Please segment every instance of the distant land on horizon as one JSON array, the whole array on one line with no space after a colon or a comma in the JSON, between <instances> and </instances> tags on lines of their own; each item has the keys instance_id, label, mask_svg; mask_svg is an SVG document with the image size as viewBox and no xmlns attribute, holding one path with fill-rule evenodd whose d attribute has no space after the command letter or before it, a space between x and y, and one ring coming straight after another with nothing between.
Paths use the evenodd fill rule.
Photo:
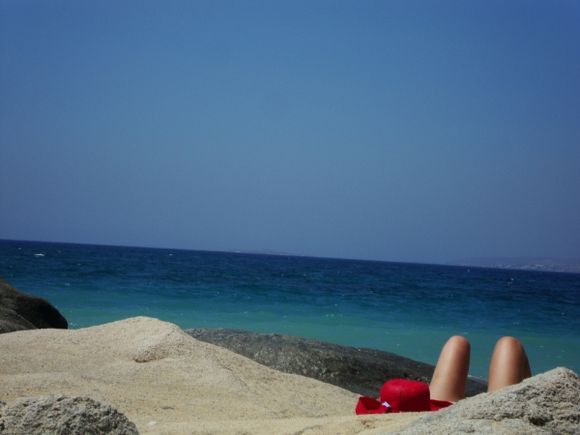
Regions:
<instances>
[{"instance_id":1,"label":"distant land on horizon","mask_svg":"<svg viewBox=\"0 0 580 435\"><path fill-rule=\"evenodd\" d=\"M448 266L462 266L477 267L499 269L509 269L535 271L571 273L580 273L580 258L568 259L545 257L476 257L451 261L446 263L436 263L414 262L395 260L362 259L354 258L345 258L317 256L264 249L258 250L236 250L231 252L242 254L265 255L299 257L327 258L343 260L364 261L372 261L392 263L428 264Z\"/></svg>"},{"instance_id":2,"label":"distant land on horizon","mask_svg":"<svg viewBox=\"0 0 580 435\"><path fill-rule=\"evenodd\" d=\"M570 273L580 273L580 259L561 259L546 257L479 257L457 260L446 263L436 263L414 262L395 260L386 260L332 257L307 255L287 252L274 251L265 249L263 250L237 250L232 252L241 254L264 255L299 257L326 258L342 260L364 261L394 263L415 264L427 264L447 266L462 266L477 267L497 269L508 269L551 272Z\"/></svg>"},{"instance_id":3,"label":"distant land on horizon","mask_svg":"<svg viewBox=\"0 0 580 435\"><path fill-rule=\"evenodd\" d=\"M580 273L580 258L570 259L565 259L545 257L482 257L478 258L470 258L453 261L450 265L468 266L501 269L510 269L536 271L574 273Z\"/></svg>"}]
</instances>

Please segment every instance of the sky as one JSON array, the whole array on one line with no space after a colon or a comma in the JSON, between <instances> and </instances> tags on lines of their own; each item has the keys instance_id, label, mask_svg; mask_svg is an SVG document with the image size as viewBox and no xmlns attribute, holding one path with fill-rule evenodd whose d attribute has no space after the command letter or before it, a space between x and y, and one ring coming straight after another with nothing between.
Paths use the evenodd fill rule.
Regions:
<instances>
[{"instance_id":1,"label":"sky","mask_svg":"<svg viewBox=\"0 0 580 435\"><path fill-rule=\"evenodd\" d=\"M272 1L0 0L0 238L226 251L268 251L317 256L437 263L472 257L536 256L580 259L580 2L575 0L381 1Z\"/></svg>"}]
</instances>

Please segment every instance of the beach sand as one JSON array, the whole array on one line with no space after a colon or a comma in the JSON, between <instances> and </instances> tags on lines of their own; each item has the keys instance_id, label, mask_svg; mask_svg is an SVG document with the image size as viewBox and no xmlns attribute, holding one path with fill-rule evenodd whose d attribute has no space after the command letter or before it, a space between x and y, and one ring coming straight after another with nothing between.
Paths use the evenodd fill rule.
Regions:
<instances>
[{"instance_id":1,"label":"beach sand","mask_svg":"<svg viewBox=\"0 0 580 435\"><path fill-rule=\"evenodd\" d=\"M358 417L353 414L358 396L341 388L308 378L276 371L225 349L193 339L175 325L152 318L138 317L94 327L76 330L49 329L21 331L0 335L0 400L10 403L17 398L53 394L87 396L116 408L136 424L141 433L250 433L264 434L303 433L313 434L322 433L345 434L396 431L422 415L417 413Z\"/></svg>"}]
</instances>

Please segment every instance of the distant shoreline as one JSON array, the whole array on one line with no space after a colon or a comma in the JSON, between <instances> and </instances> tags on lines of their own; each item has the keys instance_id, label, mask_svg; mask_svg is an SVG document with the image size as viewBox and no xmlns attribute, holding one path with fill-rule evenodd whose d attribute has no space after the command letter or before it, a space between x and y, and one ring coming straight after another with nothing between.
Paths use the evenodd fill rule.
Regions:
<instances>
[{"instance_id":1,"label":"distant shoreline","mask_svg":"<svg viewBox=\"0 0 580 435\"><path fill-rule=\"evenodd\" d=\"M453 264L464 267L474 267L491 269L510 270L517 270L535 272L568 273L573 274L580 274L580 259L560 259L536 257L517 257L511 258L507 257L501 258L479 258L459 260Z\"/></svg>"}]
</instances>

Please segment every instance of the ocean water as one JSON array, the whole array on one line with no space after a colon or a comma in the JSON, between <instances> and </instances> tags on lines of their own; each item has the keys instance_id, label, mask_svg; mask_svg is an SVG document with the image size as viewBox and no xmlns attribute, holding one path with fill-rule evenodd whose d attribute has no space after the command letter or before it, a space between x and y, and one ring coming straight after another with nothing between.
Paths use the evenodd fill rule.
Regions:
<instances>
[{"instance_id":1,"label":"ocean water","mask_svg":"<svg viewBox=\"0 0 580 435\"><path fill-rule=\"evenodd\" d=\"M496 339L504 335L514 335L522 340L529 355L533 372L537 373L559 366L566 366L580 372L580 275L348 260L158 249L9 241L0 241L0 276L19 289L49 299L68 320L71 328L80 328L140 315L151 316L175 323L182 327L226 327L303 336L340 344L385 350L432 364L436 362L440 348L449 336L460 333L472 342L471 375L487 378L487 364Z\"/></svg>"}]
</instances>

